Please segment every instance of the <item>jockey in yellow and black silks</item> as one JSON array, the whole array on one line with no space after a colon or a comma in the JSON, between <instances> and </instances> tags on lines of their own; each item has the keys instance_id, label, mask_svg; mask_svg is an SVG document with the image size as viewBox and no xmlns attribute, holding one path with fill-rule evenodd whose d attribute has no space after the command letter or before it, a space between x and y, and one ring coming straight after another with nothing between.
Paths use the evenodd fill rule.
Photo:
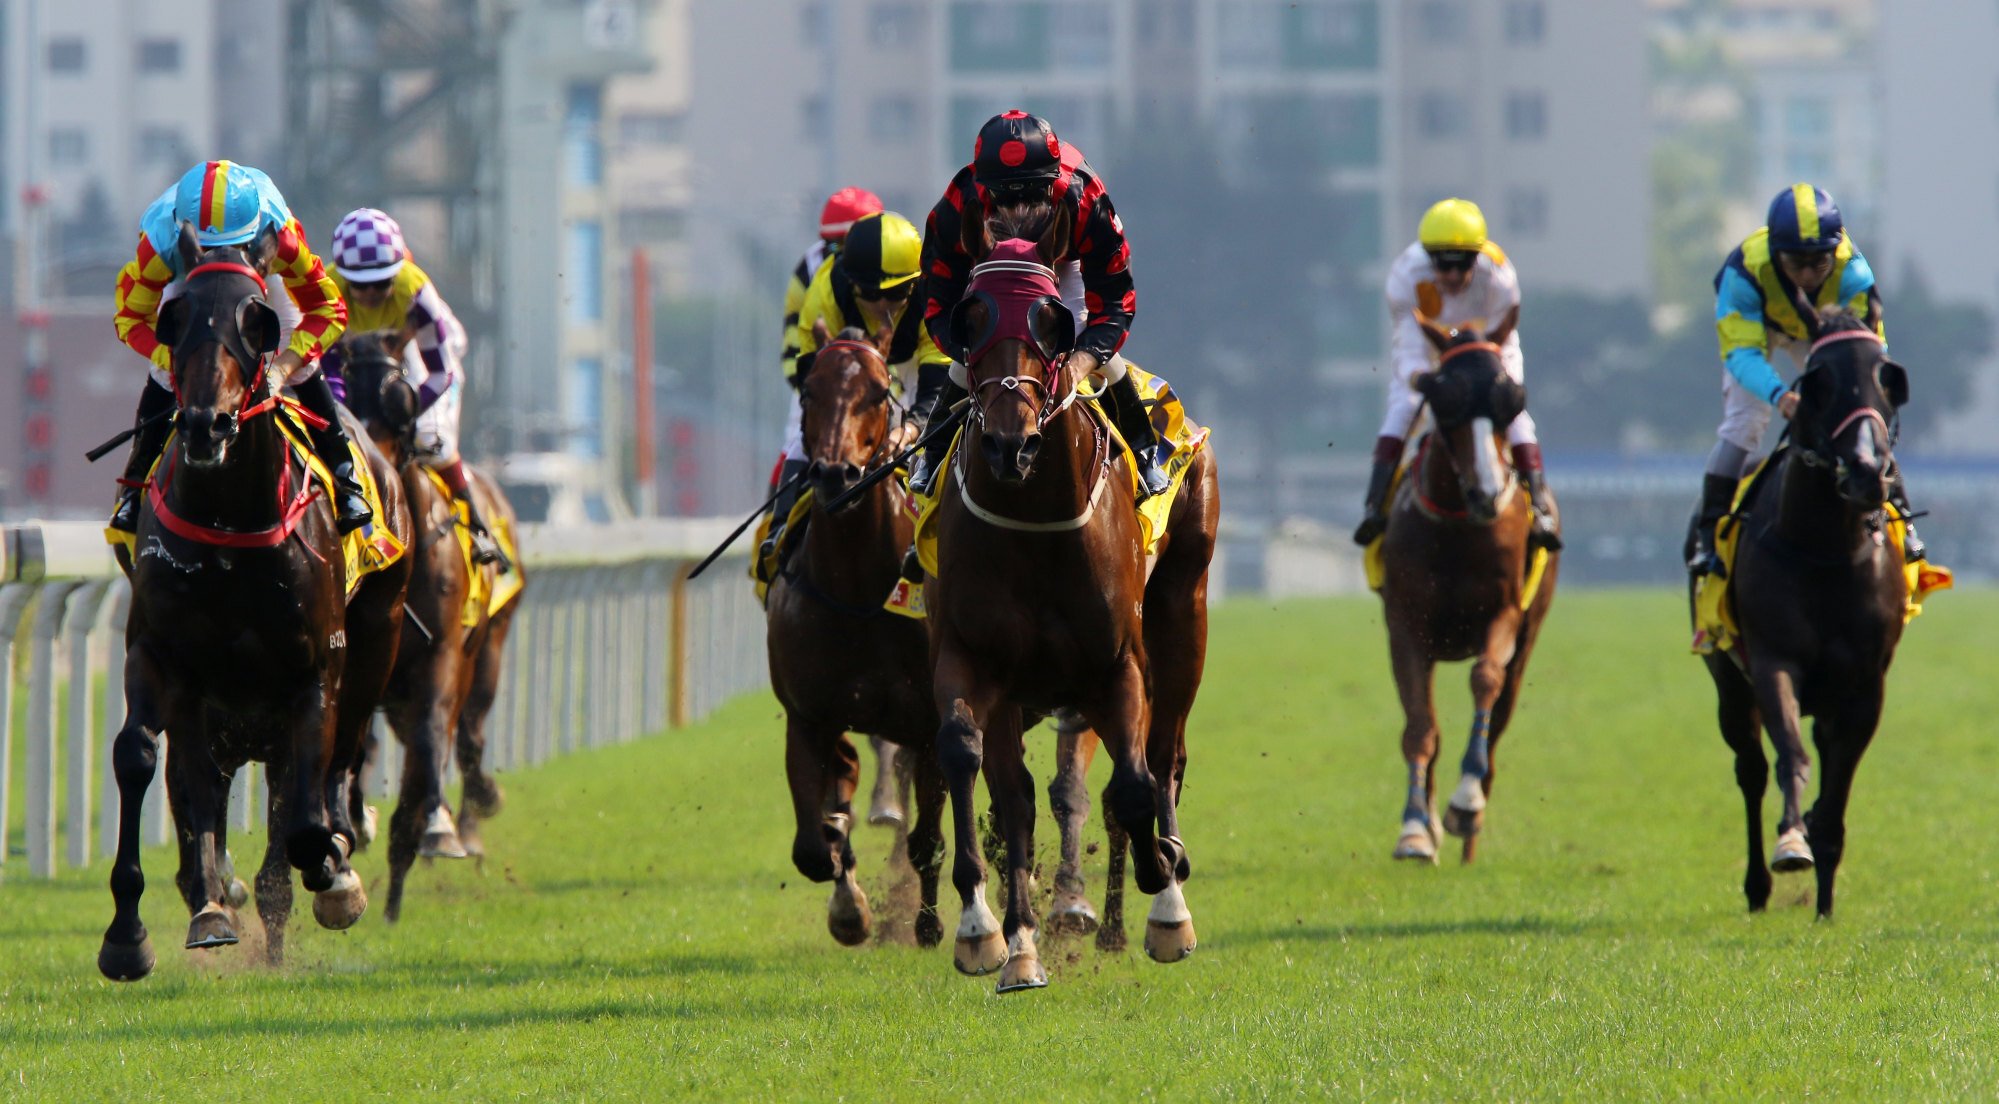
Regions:
<instances>
[{"instance_id":1,"label":"jockey in yellow and black silks","mask_svg":"<svg viewBox=\"0 0 1999 1104\"><path fill-rule=\"evenodd\" d=\"M1845 230L1839 209L1827 192L1801 182L1779 193L1769 207L1765 226L1751 234L1729 256L1716 277L1716 325L1722 362L1723 418L1707 462L1689 571L1698 574L1721 571L1714 544L1715 526L1732 508L1739 481L1759 445L1773 409L1789 418L1798 400L1771 362L1770 349L1782 348L1801 372L1809 354L1808 331L1794 304L1799 292L1817 309L1844 307L1863 319L1885 340L1882 305L1870 265ZM1905 518L1911 515L1899 466L1890 477L1889 497ZM1905 559L1925 559L1926 549L1911 524L1906 530Z\"/></svg>"},{"instance_id":2,"label":"jockey in yellow and black silks","mask_svg":"<svg viewBox=\"0 0 1999 1104\"><path fill-rule=\"evenodd\" d=\"M817 276L832 263L857 220L882 211L882 203L874 193L863 188L849 186L839 189L828 198L821 211L818 239L801 255L787 282L784 304L781 363L789 382L801 349L795 337L808 292ZM801 429L799 403L789 403L784 438L784 461L772 478L773 487L797 473L785 467L798 452Z\"/></svg>"}]
</instances>

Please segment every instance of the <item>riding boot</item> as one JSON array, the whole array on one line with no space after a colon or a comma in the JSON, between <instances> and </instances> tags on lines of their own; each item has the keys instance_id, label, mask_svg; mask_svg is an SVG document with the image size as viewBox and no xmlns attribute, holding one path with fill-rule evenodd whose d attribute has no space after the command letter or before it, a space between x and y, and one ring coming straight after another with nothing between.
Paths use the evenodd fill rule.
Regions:
<instances>
[{"instance_id":1,"label":"riding boot","mask_svg":"<svg viewBox=\"0 0 1999 1104\"><path fill-rule=\"evenodd\" d=\"M1171 476L1162 463L1162 443L1150 417L1133 375L1128 371L1107 389L1114 408L1113 416L1118 432L1130 450L1140 479L1141 488L1140 502L1166 492L1171 488Z\"/></svg>"},{"instance_id":2,"label":"riding boot","mask_svg":"<svg viewBox=\"0 0 1999 1104\"><path fill-rule=\"evenodd\" d=\"M936 480L951 443L952 434L944 433L928 440L918 452L910 469L908 488L918 496L927 497L933 493ZM948 411L968 393L945 375L934 399L926 408L923 401L926 381L920 380L917 400L912 405L911 416L927 429L936 411ZM937 368L948 370L948 366L941 365Z\"/></svg>"},{"instance_id":3,"label":"riding boot","mask_svg":"<svg viewBox=\"0 0 1999 1104\"><path fill-rule=\"evenodd\" d=\"M796 479L808 466L805 460L785 459L780 476L780 488L772 507L772 522L767 536L759 549L759 563L766 561L780 545L789 517L801 493L801 486Z\"/></svg>"},{"instance_id":4,"label":"riding boot","mask_svg":"<svg viewBox=\"0 0 1999 1104\"><path fill-rule=\"evenodd\" d=\"M1524 443L1512 447L1513 459L1528 492L1533 516L1529 537L1531 545L1552 551L1562 550L1563 543L1555 527L1553 504L1550 499L1538 444Z\"/></svg>"},{"instance_id":5,"label":"riding boot","mask_svg":"<svg viewBox=\"0 0 1999 1104\"><path fill-rule=\"evenodd\" d=\"M1400 438L1383 436L1377 440L1364 503L1364 517L1353 533L1353 542L1364 547L1370 545L1384 533L1388 523L1386 498L1401 458L1403 442Z\"/></svg>"},{"instance_id":6,"label":"riding boot","mask_svg":"<svg viewBox=\"0 0 1999 1104\"><path fill-rule=\"evenodd\" d=\"M142 395L135 417L136 432L120 486L114 511L108 524L110 528L136 534L145 483L160 455L171 431L172 419L162 415L176 406L174 393L149 378Z\"/></svg>"},{"instance_id":7,"label":"riding boot","mask_svg":"<svg viewBox=\"0 0 1999 1104\"><path fill-rule=\"evenodd\" d=\"M317 373L302 383L293 384L293 391L306 409L327 423L325 429L310 429L314 452L331 473L335 483L336 528L340 534L345 535L369 523L373 515L356 472L349 439L340 421L337 402L323 374Z\"/></svg>"},{"instance_id":8,"label":"riding boot","mask_svg":"<svg viewBox=\"0 0 1999 1104\"><path fill-rule=\"evenodd\" d=\"M435 469L451 491L455 503L462 503L466 510L466 526L472 537L472 559L475 564L498 563L501 574L507 572L512 566L484 520L471 489L469 478L461 457Z\"/></svg>"},{"instance_id":9,"label":"riding boot","mask_svg":"<svg viewBox=\"0 0 1999 1104\"><path fill-rule=\"evenodd\" d=\"M1927 559L1927 547L1918 535L1912 518L1914 513L1908 501L1905 482L1899 465L1894 465L1889 483L1888 498L1905 521L1904 548L1904 562L1916 562Z\"/></svg>"},{"instance_id":10,"label":"riding boot","mask_svg":"<svg viewBox=\"0 0 1999 1104\"><path fill-rule=\"evenodd\" d=\"M1719 521L1727 515L1733 507L1739 480L1728 476L1709 473L1704 476L1702 496L1695 524L1695 547L1687 565L1689 572L1695 576L1711 574L1718 578L1726 578L1727 573L1716 548L1716 531Z\"/></svg>"}]
</instances>

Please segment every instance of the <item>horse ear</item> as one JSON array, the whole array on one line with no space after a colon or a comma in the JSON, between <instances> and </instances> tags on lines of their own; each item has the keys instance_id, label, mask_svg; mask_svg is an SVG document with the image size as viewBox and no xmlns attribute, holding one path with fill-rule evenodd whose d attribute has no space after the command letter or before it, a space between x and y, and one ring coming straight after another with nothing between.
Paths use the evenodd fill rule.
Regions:
<instances>
[{"instance_id":1,"label":"horse ear","mask_svg":"<svg viewBox=\"0 0 1999 1104\"><path fill-rule=\"evenodd\" d=\"M1897 362L1890 360L1882 363L1879 368L1878 375L1883 392L1893 407L1900 408L1907 403L1909 396L1907 370Z\"/></svg>"},{"instance_id":2,"label":"horse ear","mask_svg":"<svg viewBox=\"0 0 1999 1104\"><path fill-rule=\"evenodd\" d=\"M960 233L960 244L967 256L977 260L988 256L994 244L984 211L982 206L980 210L964 214L961 218Z\"/></svg>"},{"instance_id":3,"label":"horse ear","mask_svg":"<svg viewBox=\"0 0 1999 1104\"><path fill-rule=\"evenodd\" d=\"M182 219L177 240L178 259L181 263L183 277L199 263L201 249L192 223Z\"/></svg>"},{"instance_id":4,"label":"horse ear","mask_svg":"<svg viewBox=\"0 0 1999 1104\"><path fill-rule=\"evenodd\" d=\"M1412 310L1412 316L1434 347L1440 352L1447 349L1451 334L1419 310Z\"/></svg>"},{"instance_id":5,"label":"horse ear","mask_svg":"<svg viewBox=\"0 0 1999 1104\"><path fill-rule=\"evenodd\" d=\"M894 328L885 324L876 330L871 339L872 344L885 355L893 340Z\"/></svg>"},{"instance_id":6,"label":"horse ear","mask_svg":"<svg viewBox=\"0 0 1999 1104\"><path fill-rule=\"evenodd\" d=\"M250 244L248 252L251 263L267 278L274 269L279 247L277 230L267 228Z\"/></svg>"},{"instance_id":7,"label":"horse ear","mask_svg":"<svg viewBox=\"0 0 1999 1104\"><path fill-rule=\"evenodd\" d=\"M238 330L249 349L261 355L268 355L276 351L280 334L279 319L274 309L262 298L248 297L237 307L237 322Z\"/></svg>"},{"instance_id":8,"label":"horse ear","mask_svg":"<svg viewBox=\"0 0 1999 1104\"><path fill-rule=\"evenodd\" d=\"M1817 309L1810 300L1796 285L1792 283L1790 290L1792 304L1805 327L1808 341L1816 341L1821 333L1821 322Z\"/></svg>"},{"instance_id":9,"label":"horse ear","mask_svg":"<svg viewBox=\"0 0 1999 1104\"><path fill-rule=\"evenodd\" d=\"M161 303L153 324L154 335L160 343L171 349L177 345L185 330L186 316L186 302L184 296L176 296Z\"/></svg>"},{"instance_id":10,"label":"horse ear","mask_svg":"<svg viewBox=\"0 0 1999 1104\"><path fill-rule=\"evenodd\" d=\"M822 347L831 340L831 331L823 317L814 321L811 331L817 345Z\"/></svg>"},{"instance_id":11,"label":"horse ear","mask_svg":"<svg viewBox=\"0 0 1999 1104\"><path fill-rule=\"evenodd\" d=\"M1487 335L1487 340L1496 345L1503 346L1517 328L1520 314L1520 304L1515 304L1502 319Z\"/></svg>"}]
</instances>

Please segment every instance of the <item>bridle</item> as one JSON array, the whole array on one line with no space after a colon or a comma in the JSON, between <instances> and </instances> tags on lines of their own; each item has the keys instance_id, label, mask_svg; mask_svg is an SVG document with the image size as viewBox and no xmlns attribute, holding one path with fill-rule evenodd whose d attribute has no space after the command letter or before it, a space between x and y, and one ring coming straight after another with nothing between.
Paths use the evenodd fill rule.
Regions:
<instances>
[{"instance_id":1,"label":"bridle","mask_svg":"<svg viewBox=\"0 0 1999 1104\"><path fill-rule=\"evenodd\" d=\"M1470 520L1470 509L1449 510L1435 503L1423 492L1424 476L1430 457L1430 441L1435 439L1456 474L1462 471L1446 427L1438 423L1435 431L1421 445L1415 464L1414 497L1420 511L1433 518L1456 520ZM1453 359L1472 352L1488 353L1496 357L1504 356L1500 344L1489 341L1474 341L1451 347L1439 355L1437 372ZM1495 518L1503 511L1518 484L1517 473L1509 463L1505 468L1505 479L1494 496Z\"/></svg>"},{"instance_id":2,"label":"bridle","mask_svg":"<svg viewBox=\"0 0 1999 1104\"><path fill-rule=\"evenodd\" d=\"M885 385L893 379L884 354L872 343L851 339L837 339L826 343L818 351L819 357L836 350L849 351L878 369ZM884 432L863 464L864 472L872 472L879 469L892 453L888 446L893 436L893 432ZM907 410L895 401L892 394L885 391L884 396L876 401L888 406L891 412L891 431L899 421L907 418Z\"/></svg>"},{"instance_id":3,"label":"bridle","mask_svg":"<svg viewBox=\"0 0 1999 1104\"><path fill-rule=\"evenodd\" d=\"M1811 467L1833 469L1836 474L1844 475L1844 460L1831 453L1832 444L1849 428L1859 422L1871 420L1880 427L1884 439L1892 446L1893 430L1886 416L1872 406L1862 403L1849 412L1825 435L1823 448L1816 444L1808 445L1794 439L1792 443L1802 462ZM1854 329L1837 331L1820 337L1809 346L1805 371L1792 385L1793 389L1814 370L1812 362L1825 347L1849 341L1866 340L1879 345L1885 344L1872 330Z\"/></svg>"},{"instance_id":4,"label":"bridle","mask_svg":"<svg viewBox=\"0 0 1999 1104\"><path fill-rule=\"evenodd\" d=\"M973 366L967 366L967 376L972 385L970 389L970 407L972 415L981 430L986 426L987 406L982 396L986 388L997 387L1003 392L1017 392L1030 385L1041 391L1042 401L1036 413L1036 431L1044 430L1052 420L1073 404L1078 396L1078 382L1069 379L1066 368L1068 354L1063 352L1057 360L1036 359L1045 369L1042 377L1013 374L982 380L978 379ZM1053 376L1066 385L1065 392L1059 401L1054 401L1055 387L1051 387L1047 378Z\"/></svg>"}]
</instances>

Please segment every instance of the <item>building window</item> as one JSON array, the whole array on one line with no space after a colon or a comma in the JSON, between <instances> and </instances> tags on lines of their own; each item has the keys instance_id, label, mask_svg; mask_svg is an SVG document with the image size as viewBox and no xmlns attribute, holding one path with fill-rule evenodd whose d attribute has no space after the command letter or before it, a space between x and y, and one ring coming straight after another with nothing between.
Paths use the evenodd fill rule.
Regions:
<instances>
[{"instance_id":1,"label":"building window","mask_svg":"<svg viewBox=\"0 0 1999 1104\"><path fill-rule=\"evenodd\" d=\"M1462 0L1421 0L1416 9L1418 27L1425 46L1461 43L1466 37L1467 12Z\"/></svg>"},{"instance_id":2,"label":"building window","mask_svg":"<svg viewBox=\"0 0 1999 1104\"><path fill-rule=\"evenodd\" d=\"M60 127L49 130L49 155L53 164L61 166L72 166L84 163L88 156L88 136L84 131L76 128Z\"/></svg>"},{"instance_id":3,"label":"building window","mask_svg":"<svg viewBox=\"0 0 1999 1104\"><path fill-rule=\"evenodd\" d=\"M563 133L564 155L570 184L582 186L596 186L602 182L603 166L601 128L601 88L593 84L575 84L569 89L565 110Z\"/></svg>"},{"instance_id":4,"label":"building window","mask_svg":"<svg viewBox=\"0 0 1999 1104\"><path fill-rule=\"evenodd\" d=\"M815 95L805 98L799 105L800 136L802 141L811 142L823 142L833 140L828 133L828 115L825 98Z\"/></svg>"},{"instance_id":5,"label":"building window","mask_svg":"<svg viewBox=\"0 0 1999 1104\"><path fill-rule=\"evenodd\" d=\"M1830 138L1832 131L1832 111L1830 103L1825 98L1814 96L1795 96L1787 99L1785 106L1785 135L1792 140Z\"/></svg>"},{"instance_id":6,"label":"building window","mask_svg":"<svg viewBox=\"0 0 1999 1104\"><path fill-rule=\"evenodd\" d=\"M1504 32L1506 43L1517 46L1537 46L1544 41L1546 32L1544 0L1508 0L1504 10Z\"/></svg>"},{"instance_id":7,"label":"building window","mask_svg":"<svg viewBox=\"0 0 1999 1104\"><path fill-rule=\"evenodd\" d=\"M917 4L909 2L886 2L873 4L870 15L870 38L877 46L904 47L917 44L922 31L922 12Z\"/></svg>"},{"instance_id":8,"label":"building window","mask_svg":"<svg viewBox=\"0 0 1999 1104\"><path fill-rule=\"evenodd\" d=\"M913 138L916 127L916 104L913 97L901 94L876 96L871 102L868 113L869 135L873 140L885 142L904 142Z\"/></svg>"},{"instance_id":9,"label":"building window","mask_svg":"<svg viewBox=\"0 0 1999 1104\"><path fill-rule=\"evenodd\" d=\"M1061 68L1099 70L1109 67L1112 59L1112 19L1108 4L1100 2L1072 2L1058 7L1056 25L1050 43L1054 64Z\"/></svg>"},{"instance_id":10,"label":"building window","mask_svg":"<svg viewBox=\"0 0 1999 1104\"><path fill-rule=\"evenodd\" d=\"M1005 3L998 0L962 0L951 8L951 64L959 72L1040 72L1048 69L1049 4L1038 0Z\"/></svg>"},{"instance_id":11,"label":"building window","mask_svg":"<svg viewBox=\"0 0 1999 1104\"><path fill-rule=\"evenodd\" d=\"M164 164L179 165L192 159L186 151L186 144L181 133L177 128L169 126L149 125L140 128L137 135L136 148L137 159L143 164ZM226 144L233 147L234 141Z\"/></svg>"},{"instance_id":12,"label":"building window","mask_svg":"<svg viewBox=\"0 0 1999 1104\"><path fill-rule=\"evenodd\" d=\"M1218 23L1218 60L1221 67L1229 69L1260 70L1278 65L1282 59L1282 9L1273 4L1258 3L1234 5Z\"/></svg>"},{"instance_id":13,"label":"building window","mask_svg":"<svg viewBox=\"0 0 1999 1104\"><path fill-rule=\"evenodd\" d=\"M1506 225L1509 233L1523 237L1540 237L1547 231L1548 205L1545 190L1537 187L1508 188L1505 198Z\"/></svg>"},{"instance_id":14,"label":"building window","mask_svg":"<svg viewBox=\"0 0 1999 1104\"><path fill-rule=\"evenodd\" d=\"M1515 91L1508 94L1505 103L1505 118L1507 134L1512 139L1518 141L1534 141L1545 137L1547 122L1546 99L1540 91Z\"/></svg>"},{"instance_id":15,"label":"building window","mask_svg":"<svg viewBox=\"0 0 1999 1104\"><path fill-rule=\"evenodd\" d=\"M680 241L685 235L686 215L682 209L658 207L632 207L620 210L618 218L619 232L621 239L651 243Z\"/></svg>"},{"instance_id":16,"label":"building window","mask_svg":"<svg viewBox=\"0 0 1999 1104\"><path fill-rule=\"evenodd\" d=\"M619 143L622 148L663 147L680 144L684 140L685 116L674 112L627 112L620 116L618 126Z\"/></svg>"},{"instance_id":17,"label":"building window","mask_svg":"<svg viewBox=\"0 0 1999 1104\"><path fill-rule=\"evenodd\" d=\"M1417 103L1417 124L1419 133L1426 139L1444 140L1458 138L1465 132L1467 112L1464 99L1460 94L1442 91L1431 91L1420 94Z\"/></svg>"},{"instance_id":18,"label":"building window","mask_svg":"<svg viewBox=\"0 0 1999 1104\"><path fill-rule=\"evenodd\" d=\"M579 324L597 323L603 319L603 236L601 223L594 220L580 220L569 226L566 268L563 277L568 296L570 321Z\"/></svg>"},{"instance_id":19,"label":"building window","mask_svg":"<svg viewBox=\"0 0 1999 1104\"><path fill-rule=\"evenodd\" d=\"M47 45L47 67L51 73L79 73L84 70L86 63L86 44L81 38L52 38Z\"/></svg>"},{"instance_id":20,"label":"building window","mask_svg":"<svg viewBox=\"0 0 1999 1104\"><path fill-rule=\"evenodd\" d=\"M602 452L603 372L601 361L595 358L578 358L571 363L567 391L567 423L573 435L570 441L569 452L588 457L599 457Z\"/></svg>"},{"instance_id":21,"label":"building window","mask_svg":"<svg viewBox=\"0 0 1999 1104\"><path fill-rule=\"evenodd\" d=\"M181 68L181 46L179 41L174 39L156 38L142 40L137 47L137 66L140 72L150 74L177 74Z\"/></svg>"},{"instance_id":22,"label":"building window","mask_svg":"<svg viewBox=\"0 0 1999 1104\"><path fill-rule=\"evenodd\" d=\"M1276 5L1283 20L1283 60L1287 69L1373 69L1379 60L1379 18L1376 0L1300 0L1294 3Z\"/></svg>"}]
</instances>

